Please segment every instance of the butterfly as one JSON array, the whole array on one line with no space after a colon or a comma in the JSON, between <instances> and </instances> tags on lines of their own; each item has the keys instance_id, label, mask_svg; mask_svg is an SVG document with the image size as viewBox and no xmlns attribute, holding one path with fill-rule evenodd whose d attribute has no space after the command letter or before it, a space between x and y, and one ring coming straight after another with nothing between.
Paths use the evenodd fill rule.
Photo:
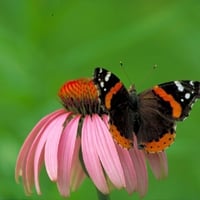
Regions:
<instances>
[{"instance_id":1,"label":"butterfly","mask_svg":"<svg viewBox=\"0 0 200 200\"><path fill-rule=\"evenodd\" d=\"M93 82L97 87L99 94L99 100L102 107L109 116L109 129L114 139L118 144L127 149L131 148L133 145L133 134L137 137L138 148L142 149L149 153L154 153L163 151L173 143L176 135L176 121L183 121L188 116L194 102L200 98L200 82L198 81L184 80L168 82L157 85L138 94L133 86L128 91L118 77L111 72L103 68L95 68L94 73Z\"/></svg>"}]
</instances>

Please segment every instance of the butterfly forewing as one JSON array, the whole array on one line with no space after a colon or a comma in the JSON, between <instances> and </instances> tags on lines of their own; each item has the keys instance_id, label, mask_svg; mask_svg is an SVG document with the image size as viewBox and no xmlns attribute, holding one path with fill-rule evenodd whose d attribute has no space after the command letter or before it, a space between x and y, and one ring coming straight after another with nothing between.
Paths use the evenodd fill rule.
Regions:
<instances>
[{"instance_id":1,"label":"butterfly forewing","mask_svg":"<svg viewBox=\"0 0 200 200\"><path fill-rule=\"evenodd\" d=\"M97 86L99 91L99 98L102 105L109 115L110 119L109 123L110 125L110 132L112 133L113 137L117 143L119 143L122 147L129 148L132 146L133 142L133 115L130 113L132 112L130 108L132 107L129 105L135 103L130 100L130 96L128 92L117 76L116 76L110 72L105 69L101 68L96 68L94 74L94 82Z\"/></svg>"},{"instance_id":2,"label":"butterfly forewing","mask_svg":"<svg viewBox=\"0 0 200 200\"><path fill-rule=\"evenodd\" d=\"M159 87L163 89L167 94L172 96L174 100L175 104L179 105L180 109L180 115L173 117L177 120L182 120L188 116L191 109L191 107L195 101L199 98L200 98L200 82L196 81L183 80L181 81L177 81L160 84ZM177 109L174 107L172 105L170 106L174 108L172 109Z\"/></svg>"}]
</instances>

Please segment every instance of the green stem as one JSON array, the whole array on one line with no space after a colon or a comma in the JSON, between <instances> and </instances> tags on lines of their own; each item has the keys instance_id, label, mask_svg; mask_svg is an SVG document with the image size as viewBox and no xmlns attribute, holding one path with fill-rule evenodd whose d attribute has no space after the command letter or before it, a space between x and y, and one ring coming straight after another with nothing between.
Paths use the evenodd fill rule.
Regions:
<instances>
[{"instance_id":1,"label":"green stem","mask_svg":"<svg viewBox=\"0 0 200 200\"><path fill-rule=\"evenodd\" d=\"M98 200L110 200L109 195L106 195L102 193L97 189L96 189L98 197Z\"/></svg>"}]
</instances>

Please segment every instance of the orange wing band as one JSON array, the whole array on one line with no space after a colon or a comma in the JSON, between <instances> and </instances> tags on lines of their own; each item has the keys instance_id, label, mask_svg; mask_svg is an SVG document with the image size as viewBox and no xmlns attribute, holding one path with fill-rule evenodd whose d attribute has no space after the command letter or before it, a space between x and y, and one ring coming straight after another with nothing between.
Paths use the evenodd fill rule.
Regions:
<instances>
[{"instance_id":1,"label":"orange wing band","mask_svg":"<svg viewBox=\"0 0 200 200\"><path fill-rule=\"evenodd\" d=\"M126 137L121 136L119 131L118 131L116 126L111 124L110 127L110 131L113 137L116 142L117 143L124 148L129 149L133 146L133 140L125 138Z\"/></svg>"},{"instance_id":2,"label":"orange wing band","mask_svg":"<svg viewBox=\"0 0 200 200\"><path fill-rule=\"evenodd\" d=\"M122 85L121 81L120 83L119 81L116 85L115 83L115 86L111 88L107 95L106 94L105 101L105 107L109 110L111 107L111 100L113 96L114 95L121 89Z\"/></svg>"},{"instance_id":3,"label":"orange wing band","mask_svg":"<svg viewBox=\"0 0 200 200\"><path fill-rule=\"evenodd\" d=\"M159 141L153 141L149 143L145 143L144 146L144 150L149 153L154 153L161 152L171 145L174 142L176 134L174 133L167 133L163 135L164 136L160 138Z\"/></svg>"},{"instance_id":4,"label":"orange wing band","mask_svg":"<svg viewBox=\"0 0 200 200\"><path fill-rule=\"evenodd\" d=\"M169 102L171 107L172 107L172 114L174 118L179 118L181 116L182 110L181 105L174 99L172 95L166 93L165 90L164 90L160 87L159 86L155 86L153 89L153 91L165 101Z\"/></svg>"}]
</instances>

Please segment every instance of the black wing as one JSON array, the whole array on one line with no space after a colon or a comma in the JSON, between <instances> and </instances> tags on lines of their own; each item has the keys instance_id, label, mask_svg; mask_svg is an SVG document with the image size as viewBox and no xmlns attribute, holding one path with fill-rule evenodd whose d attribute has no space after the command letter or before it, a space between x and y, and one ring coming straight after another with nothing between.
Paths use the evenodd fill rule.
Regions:
<instances>
[{"instance_id":1,"label":"black wing","mask_svg":"<svg viewBox=\"0 0 200 200\"><path fill-rule=\"evenodd\" d=\"M113 137L117 143L126 148L130 148L132 146L133 142L133 128L134 112L132 111L133 107L136 111L137 109L137 101L130 97L129 93L128 92L122 83L119 78L109 71L105 69L101 68L96 68L94 72L94 82L97 86L99 91L99 97L101 104L110 116L110 132L112 133Z\"/></svg>"}]
</instances>

